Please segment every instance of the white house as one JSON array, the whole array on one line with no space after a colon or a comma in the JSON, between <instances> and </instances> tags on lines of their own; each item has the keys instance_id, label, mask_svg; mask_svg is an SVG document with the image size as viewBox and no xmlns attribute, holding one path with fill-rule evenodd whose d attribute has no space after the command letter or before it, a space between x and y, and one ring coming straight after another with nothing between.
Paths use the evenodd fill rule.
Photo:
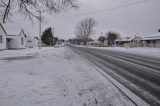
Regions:
<instances>
[{"instance_id":1,"label":"white house","mask_svg":"<svg viewBox=\"0 0 160 106\"><path fill-rule=\"evenodd\" d=\"M103 46L106 47L108 46L108 40L106 38L103 43Z\"/></svg>"},{"instance_id":2,"label":"white house","mask_svg":"<svg viewBox=\"0 0 160 106\"><path fill-rule=\"evenodd\" d=\"M7 34L1 23L0 24L0 50L2 50L6 49L6 38Z\"/></svg>"},{"instance_id":3,"label":"white house","mask_svg":"<svg viewBox=\"0 0 160 106\"><path fill-rule=\"evenodd\" d=\"M133 47L141 47L142 45L142 40L143 38L139 36L135 35L135 36L131 38L130 46Z\"/></svg>"},{"instance_id":4,"label":"white house","mask_svg":"<svg viewBox=\"0 0 160 106\"><path fill-rule=\"evenodd\" d=\"M29 48L34 48L38 47L38 42L39 42L37 37L30 36L26 36L26 47Z\"/></svg>"},{"instance_id":5,"label":"white house","mask_svg":"<svg viewBox=\"0 0 160 106\"><path fill-rule=\"evenodd\" d=\"M132 39L132 37L121 37L123 38L119 38L115 40L116 45L118 46L127 47L127 48L130 47L130 43Z\"/></svg>"},{"instance_id":6,"label":"white house","mask_svg":"<svg viewBox=\"0 0 160 106\"><path fill-rule=\"evenodd\" d=\"M127 47L138 47L142 46L142 40L141 42L142 38L143 37L137 36L136 35L132 37L126 37L120 38L116 40L116 44L119 46L125 47L129 48Z\"/></svg>"},{"instance_id":7,"label":"white house","mask_svg":"<svg viewBox=\"0 0 160 106\"><path fill-rule=\"evenodd\" d=\"M101 44L98 40L94 40L91 44L92 46L99 47L101 46Z\"/></svg>"},{"instance_id":8,"label":"white house","mask_svg":"<svg viewBox=\"0 0 160 106\"><path fill-rule=\"evenodd\" d=\"M7 35L7 48L10 49L22 49L26 48L26 36L23 29L22 29L20 33L18 34L20 35Z\"/></svg>"},{"instance_id":9,"label":"white house","mask_svg":"<svg viewBox=\"0 0 160 106\"><path fill-rule=\"evenodd\" d=\"M160 47L160 31L159 33L153 34L149 36L144 37L142 41L143 41L144 48L145 47Z\"/></svg>"}]
</instances>

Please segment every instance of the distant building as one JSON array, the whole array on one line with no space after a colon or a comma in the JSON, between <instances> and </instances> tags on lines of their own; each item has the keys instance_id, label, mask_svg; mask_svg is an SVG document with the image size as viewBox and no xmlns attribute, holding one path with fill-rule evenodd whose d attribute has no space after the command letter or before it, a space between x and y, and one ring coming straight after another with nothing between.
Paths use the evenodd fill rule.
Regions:
<instances>
[{"instance_id":1,"label":"distant building","mask_svg":"<svg viewBox=\"0 0 160 106\"><path fill-rule=\"evenodd\" d=\"M0 50L2 50L6 49L6 38L7 34L1 23L0 24Z\"/></svg>"},{"instance_id":2,"label":"distant building","mask_svg":"<svg viewBox=\"0 0 160 106\"><path fill-rule=\"evenodd\" d=\"M117 46L126 47L130 47L130 43L132 38L130 37L121 37L123 38L116 39L115 42Z\"/></svg>"},{"instance_id":3,"label":"distant building","mask_svg":"<svg viewBox=\"0 0 160 106\"><path fill-rule=\"evenodd\" d=\"M34 48L38 47L38 42L39 42L37 37L30 36L26 36L26 47L29 48Z\"/></svg>"},{"instance_id":4,"label":"distant building","mask_svg":"<svg viewBox=\"0 0 160 106\"><path fill-rule=\"evenodd\" d=\"M104 43L103 41L103 46L106 47L108 46L108 41L105 37Z\"/></svg>"},{"instance_id":5,"label":"distant building","mask_svg":"<svg viewBox=\"0 0 160 106\"><path fill-rule=\"evenodd\" d=\"M136 35L129 40L131 40L130 45L132 47L141 47L142 45L142 40L143 38L139 36Z\"/></svg>"},{"instance_id":6,"label":"distant building","mask_svg":"<svg viewBox=\"0 0 160 106\"><path fill-rule=\"evenodd\" d=\"M90 45L97 47L101 47L101 43L97 40L94 40Z\"/></svg>"},{"instance_id":7,"label":"distant building","mask_svg":"<svg viewBox=\"0 0 160 106\"><path fill-rule=\"evenodd\" d=\"M116 44L117 46L128 47L126 48L131 47L138 47L142 46L142 40L141 42L142 38L143 37L137 36L136 35L132 37L126 37L120 38L116 40Z\"/></svg>"},{"instance_id":8,"label":"distant building","mask_svg":"<svg viewBox=\"0 0 160 106\"><path fill-rule=\"evenodd\" d=\"M142 41L143 41L143 46L146 47L160 47L160 31L159 33L153 34L146 37L144 37Z\"/></svg>"},{"instance_id":9,"label":"distant building","mask_svg":"<svg viewBox=\"0 0 160 106\"><path fill-rule=\"evenodd\" d=\"M20 33L17 35L7 35L7 48L10 49L22 49L26 48L26 36L23 29L22 29Z\"/></svg>"}]
</instances>

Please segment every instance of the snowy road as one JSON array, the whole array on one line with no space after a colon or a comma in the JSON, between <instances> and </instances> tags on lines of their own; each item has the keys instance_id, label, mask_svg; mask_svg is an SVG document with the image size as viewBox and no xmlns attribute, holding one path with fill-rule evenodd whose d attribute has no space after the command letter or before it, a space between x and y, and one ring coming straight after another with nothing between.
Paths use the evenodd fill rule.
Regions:
<instances>
[{"instance_id":1,"label":"snowy road","mask_svg":"<svg viewBox=\"0 0 160 106\"><path fill-rule=\"evenodd\" d=\"M77 52L81 53L98 66L104 71L115 79L133 92L147 102L153 106L159 106L160 104L160 58L149 57L141 55L115 51L109 50L104 50L93 48L76 47L72 47L72 49L77 51Z\"/></svg>"},{"instance_id":2,"label":"snowy road","mask_svg":"<svg viewBox=\"0 0 160 106\"><path fill-rule=\"evenodd\" d=\"M109 81L105 78L86 60L72 51L68 48L50 48L38 51L30 49L17 51L19 50L5 51L0 51L1 56L0 59L0 106L134 106L134 104L128 99ZM15 55L17 57L12 57ZM19 56L18 54L22 54Z\"/></svg>"}]
</instances>

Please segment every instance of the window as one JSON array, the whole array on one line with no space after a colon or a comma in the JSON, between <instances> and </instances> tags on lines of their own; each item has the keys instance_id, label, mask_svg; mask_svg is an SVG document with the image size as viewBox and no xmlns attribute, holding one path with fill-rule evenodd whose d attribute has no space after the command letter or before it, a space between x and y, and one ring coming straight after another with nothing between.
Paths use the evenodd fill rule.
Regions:
<instances>
[{"instance_id":1,"label":"window","mask_svg":"<svg viewBox=\"0 0 160 106\"><path fill-rule=\"evenodd\" d=\"M21 45L25 44L24 43L23 37L21 37Z\"/></svg>"},{"instance_id":2,"label":"window","mask_svg":"<svg viewBox=\"0 0 160 106\"><path fill-rule=\"evenodd\" d=\"M32 41L30 40L26 41L29 43L32 43Z\"/></svg>"},{"instance_id":3,"label":"window","mask_svg":"<svg viewBox=\"0 0 160 106\"><path fill-rule=\"evenodd\" d=\"M0 37L0 43L3 43L3 38L1 34Z\"/></svg>"}]
</instances>

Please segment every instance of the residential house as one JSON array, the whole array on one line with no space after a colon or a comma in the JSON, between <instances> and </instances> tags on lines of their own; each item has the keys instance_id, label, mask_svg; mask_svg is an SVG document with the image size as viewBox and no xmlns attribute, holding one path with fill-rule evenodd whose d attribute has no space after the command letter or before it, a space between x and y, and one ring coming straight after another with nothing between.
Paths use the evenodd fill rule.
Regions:
<instances>
[{"instance_id":1,"label":"residential house","mask_svg":"<svg viewBox=\"0 0 160 106\"><path fill-rule=\"evenodd\" d=\"M108 41L105 37L104 43L103 41L103 46L106 47L108 46Z\"/></svg>"},{"instance_id":2,"label":"residential house","mask_svg":"<svg viewBox=\"0 0 160 106\"><path fill-rule=\"evenodd\" d=\"M126 48L131 47L138 47L142 46L142 40L141 42L142 38L142 37L134 35L136 36L132 37L126 37L120 38L116 40L116 44L117 46L128 47Z\"/></svg>"},{"instance_id":3,"label":"residential house","mask_svg":"<svg viewBox=\"0 0 160 106\"><path fill-rule=\"evenodd\" d=\"M124 38L119 38L115 40L116 47L117 46L124 46L124 43L122 39Z\"/></svg>"},{"instance_id":4,"label":"residential house","mask_svg":"<svg viewBox=\"0 0 160 106\"><path fill-rule=\"evenodd\" d=\"M142 45L142 40L143 38L139 36L136 35L129 40L131 40L130 43L130 47L141 47Z\"/></svg>"},{"instance_id":5,"label":"residential house","mask_svg":"<svg viewBox=\"0 0 160 106\"><path fill-rule=\"evenodd\" d=\"M10 49L22 49L26 48L26 36L23 29L22 29L20 33L18 34L20 35L7 35L7 48Z\"/></svg>"},{"instance_id":6,"label":"residential house","mask_svg":"<svg viewBox=\"0 0 160 106\"><path fill-rule=\"evenodd\" d=\"M159 33L153 34L149 36L144 37L142 41L143 41L143 46L146 47L160 47L160 31Z\"/></svg>"},{"instance_id":7,"label":"residential house","mask_svg":"<svg viewBox=\"0 0 160 106\"><path fill-rule=\"evenodd\" d=\"M0 24L0 50L2 50L6 49L6 38L7 34L1 23Z\"/></svg>"},{"instance_id":8,"label":"residential house","mask_svg":"<svg viewBox=\"0 0 160 106\"><path fill-rule=\"evenodd\" d=\"M29 48L34 48L38 47L38 44L39 42L37 37L30 36L26 36L26 47Z\"/></svg>"},{"instance_id":9,"label":"residential house","mask_svg":"<svg viewBox=\"0 0 160 106\"><path fill-rule=\"evenodd\" d=\"M90 45L97 47L101 47L101 43L97 40L94 40Z\"/></svg>"},{"instance_id":10,"label":"residential house","mask_svg":"<svg viewBox=\"0 0 160 106\"><path fill-rule=\"evenodd\" d=\"M116 39L115 42L117 46L126 47L128 47L126 48L130 47L131 37L121 37L123 38Z\"/></svg>"},{"instance_id":11,"label":"residential house","mask_svg":"<svg viewBox=\"0 0 160 106\"><path fill-rule=\"evenodd\" d=\"M123 39L122 40L124 44L124 47L128 48L131 47L131 43L132 37L126 37Z\"/></svg>"}]
</instances>

